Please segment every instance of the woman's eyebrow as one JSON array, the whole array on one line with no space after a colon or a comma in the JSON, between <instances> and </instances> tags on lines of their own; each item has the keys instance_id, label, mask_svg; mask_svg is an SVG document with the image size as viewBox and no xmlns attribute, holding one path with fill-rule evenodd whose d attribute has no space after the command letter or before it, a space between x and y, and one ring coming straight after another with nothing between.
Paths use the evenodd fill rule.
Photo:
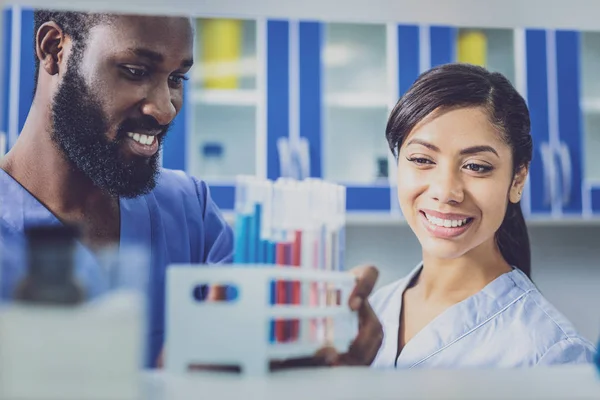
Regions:
<instances>
[{"instance_id":1,"label":"woman's eyebrow","mask_svg":"<svg viewBox=\"0 0 600 400\"><path fill-rule=\"evenodd\" d=\"M475 145L477 146L472 146L461 150L460 153L462 155L470 155L485 152L489 152L494 154L499 158L498 152L492 147L488 145ZM436 146L426 141L419 139L415 139L410 140L407 144L407 146L414 144L420 145L425 147L431 150L436 152L440 152L440 149Z\"/></svg>"},{"instance_id":2,"label":"woman's eyebrow","mask_svg":"<svg viewBox=\"0 0 600 400\"><path fill-rule=\"evenodd\" d=\"M463 155L468 155L485 152L490 152L494 154L498 157L500 157L499 156L496 150L492 147L488 145L477 145L479 146L474 146L466 148L461 150L460 154Z\"/></svg>"}]
</instances>

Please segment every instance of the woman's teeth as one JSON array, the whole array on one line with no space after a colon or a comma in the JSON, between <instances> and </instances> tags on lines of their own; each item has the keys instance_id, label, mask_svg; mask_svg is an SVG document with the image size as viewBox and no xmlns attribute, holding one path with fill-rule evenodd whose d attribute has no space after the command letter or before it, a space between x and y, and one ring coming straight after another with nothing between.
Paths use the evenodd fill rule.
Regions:
<instances>
[{"instance_id":1,"label":"woman's teeth","mask_svg":"<svg viewBox=\"0 0 600 400\"><path fill-rule=\"evenodd\" d=\"M150 145L154 143L155 137L153 136L136 133L130 132L128 132L128 137L141 144L146 145Z\"/></svg>"},{"instance_id":2,"label":"woman's teeth","mask_svg":"<svg viewBox=\"0 0 600 400\"><path fill-rule=\"evenodd\" d=\"M425 213L426 218L427 218L430 223L437 226L450 228L451 227L459 227L467 223L468 222L468 218L461 220L448 220L430 216Z\"/></svg>"}]
</instances>

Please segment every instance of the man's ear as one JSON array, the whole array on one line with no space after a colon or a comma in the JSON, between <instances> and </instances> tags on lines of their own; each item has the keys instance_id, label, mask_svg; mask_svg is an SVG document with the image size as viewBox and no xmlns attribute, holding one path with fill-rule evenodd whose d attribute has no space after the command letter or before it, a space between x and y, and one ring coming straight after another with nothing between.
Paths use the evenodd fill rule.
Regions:
<instances>
[{"instance_id":1,"label":"man's ear","mask_svg":"<svg viewBox=\"0 0 600 400\"><path fill-rule=\"evenodd\" d=\"M529 165L524 165L518 170L513 179L509 194L509 200L513 203L517 203L521 200L524 187L528 173L529 169Z\"/></svg>"},{"instance_id":2,"label":"man's ear","mask_svg":"<svg viewBox=\"0 0 600 400\"><path fill-rule=\"evenodd\" d=\"M41 69L43 68L49 75L56 75L59 71L59 67L65 56L65 50L68 39L59 25L51 21L43 24L36 33L36 54L39 60Z\"/></svg>"}]
</instances>

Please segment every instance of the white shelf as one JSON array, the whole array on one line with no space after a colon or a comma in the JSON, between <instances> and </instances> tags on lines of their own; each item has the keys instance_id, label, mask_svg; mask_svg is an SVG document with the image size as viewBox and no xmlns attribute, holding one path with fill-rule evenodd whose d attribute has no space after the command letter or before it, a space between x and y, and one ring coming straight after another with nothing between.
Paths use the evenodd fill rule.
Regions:
<instances>
[{"instance_id":1,"label":"white shelf","mask_svg":"<svg viewBox=\"0 0 600 400\"><path fill-rule=\"evenodd\" d=\"M202 89L192 89L191 96L193 104L225 105L234 106L255 106L258 104L259 96L257 90L247 89L236 89L232 90L220 89L210 89L206 90Z\"/></svg>"},{"instance_id":2,"label":"white shelf","mask_svg":"<svg viewBox=\"0 0 600 400\"><path fill-rule=\"evenodd\" d=\"M336 399L473 399L481 400L498 399L598 399L599 377L594 365L562 365L549 368L497 368L435 369L419 368L400 370L391 369L383 370L364 367L306 368L276 372L264 378L214 372L199 372L179 375L159 370L144 372L141 378L144 397L158 400L194 398L199 393L214 394L221 398L240 399L250 397L268 400L284 398L288 400L315 398Z\"/></svg>"},{"instance_id":3,"label":"white shelf","mask_svg":"<svg viewBox=\"0 0 600 400\"><path fill-rule=\"evenodd\" d=\"M385 95L377 93L337 93L335 94L329 94L325 96L325 105L329 107L344 108L387 108L389 105L388 97Z\"/></svg>"},{"instance_id":4,"label":"white shelf","mask_svg":"<svg viewBox=\"0 0 600 400\"><path fill-rule=\"evenodd\" d=\"M384 227L389 226L408 226L406 220L400 215L383 212L349 212L346 216L346 225L349 227L355 227L378 226ZM527 227L548 227L571 226L600 226L600 215L591 217L577 216L566 216L554 218L550 216L531 216L526 218ZM231 224L234 222L234 213L229 211L223 213L227 222Z\"/></svg>"}]
</instances>

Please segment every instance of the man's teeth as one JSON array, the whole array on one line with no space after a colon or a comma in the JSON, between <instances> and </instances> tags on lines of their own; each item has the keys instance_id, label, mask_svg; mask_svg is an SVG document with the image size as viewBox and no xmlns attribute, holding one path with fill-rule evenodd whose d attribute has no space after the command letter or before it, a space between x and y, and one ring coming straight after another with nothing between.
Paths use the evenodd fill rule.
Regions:
<instances>
[{"instance_id":1,"label":"man's teeth","mask_svg":"<svg viewBox=\"0 0 600 400\"><path fill-rule=\"evenodd\" d=\"M139 144L150 145L154 143L155 137L153 136L141 134L138 133L128 132L128 137L133 139L135 141L141 143Z\"/></svg>"},{"instance_id":2,"label":"man's teeth","mask_svg":"<svg viewBox=\"0 0 600 400\"><path fill-rule=\"evenodd\" d=\"M467 223L468 219L458 220L448 220L439 218L425 214L425 215L429 222L437 226L450 228L448 227L459 227Z\"/></svg>"}]
</instances>

